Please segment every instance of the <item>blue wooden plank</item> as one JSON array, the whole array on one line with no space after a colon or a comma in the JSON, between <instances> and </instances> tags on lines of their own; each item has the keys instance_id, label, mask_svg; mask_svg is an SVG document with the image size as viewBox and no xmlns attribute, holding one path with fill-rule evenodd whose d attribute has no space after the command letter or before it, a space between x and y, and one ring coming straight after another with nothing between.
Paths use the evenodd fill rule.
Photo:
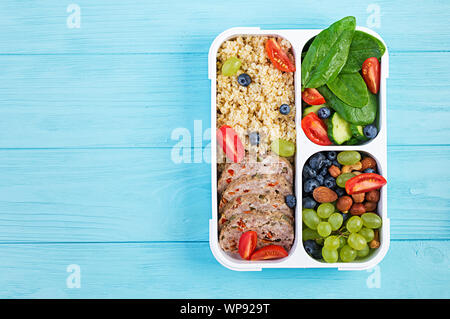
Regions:
<instances>
[{"instance_id":1,"label":"blue wooden plank","mask_svg":"<svg viewBox=\"0 0 450 319\"><path fill-rule=\"evenodd\" d=\"M87 0L79 0L75 2L81 8L81 17L80 28L67 28L67 20L71 14L67 9L72 2L64 2L53 0L36 4L32 1L3 1L0 5L0 28L2 32L0 36L0 53L90 53L94 52L115 53L144 52L207 52L211 42L217 34L228 28L236 26L259 26L272 29L283 28L323 28L340 18L349 15L356 16L359 25L372 26L383 36L392 50L450 50L449 37L450 6L448 1L440 1L432 5L423 1L398 1L380 0L375 3L370 0L363 1L341 0L338 5L332 0L317 2L280 0L275 4L270 0L250 1L230 0L221 2L215 1L148 1L142 0L113 4L106 0L91 1ZM379 23L371 17L379 10Z\"/></svg>"},{"instance_id":2,"label":"blue wooden plank","mask_svg":"<svg viewBox=\"0 0 450 319\"><path fill-rule=\"evenodd\" d=\"M211 216L210 166L206 163L175 164L171 159L171 148L145 149L109 149L23 150L0 150L0 170L2 174L0 181L0 242L90 242L131 241L208 241L208 223ZM450 146L440 147L409 147L390 147L388 151L388 214L391 219L391 236L395 239L450 239L450 199L449 194L450 184L449 171L442 168L450 167Z\"/></svg>"},{"instance_id":3,"label":"blue wooden plank","mask_svg":"<svg viewBox=\"0 0 450 319\"><path fill-rule=\"evenodd\" d=\"M202 121L203 130L210 127L210 84L207 78L207 54L199 54L127 55L0 56L1 71L0 106L0 148L116 147L172 147L177 141L171 140L171 134L176 127L187 128L193 136L193 124L196 119ZM450 80L449 53L394 53L391 58L388 86L388 143L392 145L409 144L447 144L450 131L450 111L446 104L450 99L450 92L447 87ZM425 73L434 75L426 78Z\"/></svg>"},{"instance_id":4,"label":"blue wooden plank","mask_svg":"<svg viewBox=\"0 0 450 319\"><path fill-rule=\"evenodd\" d=\"M0 269L1 298L206 298L420 298L450 298L448 287L450 275L448 265L450 241L393 241L387 255L377 268L370 271L340 271L333 269L273 269L260 272L234 272L223 267L213 258L207 243L98 244L0 245L0 254L2 258ZM67 288L66 280L70 273L66 272L67 266L77 264L80 270L80 288Z\"/></svg>"}]
</instances>

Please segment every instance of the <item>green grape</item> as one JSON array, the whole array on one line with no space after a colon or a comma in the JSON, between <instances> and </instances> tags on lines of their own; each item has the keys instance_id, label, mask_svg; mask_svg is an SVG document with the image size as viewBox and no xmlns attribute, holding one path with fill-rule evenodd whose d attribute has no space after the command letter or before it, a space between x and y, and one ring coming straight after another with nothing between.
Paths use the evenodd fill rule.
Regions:
<instances>
[{"instance_id":1,"label":"green grape","mask_svg":"<svg viewBox=\"0 0 450 319\"><path fill-rule=\"evenodd\" d=\"M363 225L363 223L362 219L358 216L353 216L347 221L346 226L347 230L351 232L352 233L356 233L360 231Z\"/></svg>"},{"instance_id":2,"label":"green grape","mask_svg":"<svg viewBox=\"0 0 450 319\"><path fill-rule=\"evenodd\" d=\"M339 256L337 250L333 249L329 249L328 247L323 247L322 250L322 255L324 260L328 263L333 263L337 261Z\"/></svg>"},{"instance_id":3,"label":"green grape","mask_svg":"<svg viewBox=\"0 0 450 319\"><path fill-rule=\"evenodd\" d=\"M364 249L357 251L357 257L362 258L367 256L368 254L369 256L370 251L369 247L367 244L364 248Z\"/></svg>"},{"instance_id":4,"label":"green grape","mask_svg":"<svg viewBox=\"0 0 450 319\"><path fill-rule=\"evenodd\" d=\"M326 237L330 235L332 230L331 225L327 222L326 222L323 221L318 224L317 229L318 234L323 237Z\"/></svg>"},{"instance_id":5,"label":"green grape","mask_svg":"<svg viewBox=\"0 0 450 319\"><path fill-rule=\"evenodd\" d=\"M340 251L340 257L343 262L352 262L357 256L357 251L348 245L344 245Z\"/></svg>"},{"instance_id":6,"label":"green grape","mask_svg":"<svg viewBox=\"0 0 450 319\"><path fill-rule=\"evenodd\" d=\"M326 238L324 242L324 247L326 247L333 250L337 250L338 249L340 245L340 241L338 237L336 236L330 236Z\"/></svg>"},{"instance_id":7,"label":"green grape","mask_svg":"<svg viewBox=\"0 0 450 319\"><path fill-rule=\"evenodd\" d=\"M328 223L330 223L332 230L335 231L339 229L342 226L343 222L343 216L339 213L333 213L328 219Z\"/></svg>"},{"instance_id":8,"label":"green grape","mask_svg":"<svg viewBox=\"0 0 450 319\"><path fill-rule=\"evenodd\" d=\"M335 211L335 208L333 204L329 203L323 203L319 205L317 209L317 213L320 218L326 219L330 217Z\"/></svg>"},{"instance_id":9,"label":"green grape","mask_svg":"<svg viewBox=\"0 0 450 319\"><path fill-rule=\"evenodd\" d=\"M347 243L346 239L342 236L339 237L340 243L339 249L340 249L347 244Z\"/></svg>"},{"instance_id":10,"label":"green grape","mask_svg":"<svg viewBox=\"0 0 450 319\"><path fill-rule=\"evenodd\" d=\"M368 243L374 239L374 232L373 230L369 228L363 227L358 233L365 238Z\"/></svg>"},{"instance_id":11,"label":"green grape","mask_svg":"<svg viewBox=\"0 0 450 319\"><path fill-rule=\"evenodd\" d=\"M222 75L227 76L231 76L237 73L237 72L240 68L241 64L241 60L234 56L228 58L222 66Z\"/></svg>"},{"instance_id":12,"label":"green grape","mask_svg":"<svg viewBox=\"0 0 450 319\"><path fill-rule=\"evenodd\" d=\"M361 216L361 217L364 224L367 228L376 229L380 228L382 224L382 220L381 219L377 214L373 213L366 213Z\"/></svg>"},{"instance_id":13,"label":"green grape","mask_svg":"<svg viewBox=\"0 0 450 319\"><path fill-rule=\"evenodd\" d=\"M360 161L361 160L361 156L359 152L355 151L342 151L344 152L340 152L337 156L337 160L340 164L345 165L352 165Z\"/></svg>"},{"instance_id":14,"label":"green grape","mask_svg":"<svg viewBox=\"0 0 450 319\"><path fill-rule=\"evenodd\" d=\"M354 249L356 250L360 250L364 249L367 245L366 241L364 237L356 233L353 233L349 235L348 240L348 245Z\"/></svg>"},{"instance_id":15,"label":"green grape","mask_svg":"<svg viewBox=\"0 0 450 319\"><path fill-rule=\"evenodd\" d=\"M280 156L285 157L290 157L294 155L295 153L295 144L289 141L281 139L277 139L273 141L271 145L271 149L272 151Z\"/></svg>"},{"instance_id":16,"label":"green grape","mask_svg":"<svg viewBox=\"0 0 450 319\"><path fill-rule=\"evenodd\" d=\"M310 240L314 240L320 238L320 235L317 233L318 232L309 228L306 228L302 230L302 237L303 241Z\"/></svg>"},{"instance_id":17,"label":"green grape","mask_svg":"<svg viewBox=\"0 0 450 319\"><path fill-rule=\"evenodd\" d=\"M303 221L307 227L313 230L316 230L319 223L320 223L320 219L317 215L315 211L312 209L303 209L302 213L302 217Z\"/></svg>"},{"instance_id":18,"label":"green grape","mask_svg":"<svg viewBox=\"0 0 450 319\"><path fill-rule=\"evenodd\" d=\"M356 175L352 173L342 173L344 174L339 175L336 180L336 183L339 187L344 188L347 181Z\"/></svg>"}]
</instances>

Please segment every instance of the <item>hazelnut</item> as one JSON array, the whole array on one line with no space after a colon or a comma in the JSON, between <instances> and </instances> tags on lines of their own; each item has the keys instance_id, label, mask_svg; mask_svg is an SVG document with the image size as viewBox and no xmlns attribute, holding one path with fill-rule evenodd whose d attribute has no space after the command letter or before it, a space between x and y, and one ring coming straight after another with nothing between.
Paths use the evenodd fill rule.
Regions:
<instances>
[{"instance_id":1,"label":"hazelnut","mask_svg":"<svg viewBox=\"0 0 450 319\"><path fill-rule=\"evenodd\" d=\"M353 199L354 202L356 203L360 203L364 202L365 197L365 193L362 193L358 194L353 194L351 195Z\"/></svg>"},{"instance_id":2,"label":"hazelnut","mask_svg":"<svg viewBox=\"0 0 450 319\"><path fill-rule=\"evenodd\" d=\"M374 230L374 239L369 243L369 247L375 249L375 248L379 248L380 244L379 237L379 232L378 230Z\"/></svg>"},{"instance_id":3,"label":"hazelnut","mask_svg":"<svg viewBox=\"0 0 450 319\"><path fill-rule=\"evenodd\" d=\"M334 165L331 165L328 169L329 174L333 177L335 178L339 176L340 174L341 176L341 172L340 168Z\"/></svg>"},{"instance_id":4,"label":"hazelnut","mask_svg":"<svg viewBox=\"0 0 450 319\"><path fill-rule=\"evenodd\" d=\"M367 191L366 199L367 201L372 202L378 202L380 198L380 194L379 190L373 190L368 192Z\"/></svg>"},{"instance_id":5,"label":"hazelnut","mask_svg":"<svg viewBox=\"0 0 450 319\"><path fill-rule=\"evenodd\" d=\"M353 215L355 215L359 216L365 213L366 211L364 205L360 203L354 203L350 209L350 213Z\"/></svg>"},{"instance_id":6,"label":"hazelnut","mask_svg":"<svg viewBox=\"0 0 450 319\"><path fill-rule=\"evenodd\" d=\"M364 209L365 207L366 212L376 212L377 207L377 203L373 202L368 202L367 200L364 204Z\"/></svg>"},{"instance_id":7,"label":"hazelnut","mask_svg":"<svg viewBox=\"0 0 450 319\"><path fill-rule=\"evenodd\" d=\"M369 168L375 169L377 165L375 160L373 158L369 157L364 157L361 162L362 166L362 170L365 170Z\"/></svg>"},{"instance_id":8,"label":"hazelnut","mask_svg":"<svg viewBox=\"0 0 450 319\"><path fill-rule=\"evenodd\" d=\"M352 198L349 196L342 196L337 200L336 207L339 211L343 212L347 212L352 206L353 202Z\"/></svg>"}]
</instances>

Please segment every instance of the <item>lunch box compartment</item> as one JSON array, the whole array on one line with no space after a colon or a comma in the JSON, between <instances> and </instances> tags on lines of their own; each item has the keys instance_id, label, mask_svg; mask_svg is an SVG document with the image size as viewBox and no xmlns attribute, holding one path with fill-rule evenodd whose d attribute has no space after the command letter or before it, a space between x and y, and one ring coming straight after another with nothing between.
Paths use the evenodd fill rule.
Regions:
<instances>
[{"instance_id":1,"label":"lunch box compartment","mask_svg":"<svg viewBox=\"0 0 450 319\"><path fill-rule=\"evenodd\" d=\"M296 52L302 52L304 46L310 39L318 34L322 30L262 30L258 28L231 28L218 35L211 45L209 53L209 68L208 72L211 83L211 128L216 129L216 64L218 50L224 41L240 36L275 36L287 39L292 45L296 68L294 79L296 114L296 143L294 189L298 204L295 208L295 239L288 257L278 260L256 261L248 261L240 259L223 251L219 244L218 239L217 180L217 143L215 134L211 134L212 217L209 224L209 242L212 253L221 264L230 269L240 271L258 271L264 268L337 268L341 270L362 270L372 268L381 261L387 252L390 240L390 222L387 216L387 187L382 188L378 205L378 214L382 217L383 224L380 230L380 247L365 260L361 260L349 263L327 263L316 260L309 256L303 248L302 235L302 194L303 184L302 169L308 159L316 152L353 150L363 153L367 153L377 161L379 173L387 177L386 117L386 80L389 74L388 49L381 59L381 69L379 99L377 118L379 131L377 137L361 145L341 145L323 146L317 145L308 139L301 128L302 111L301 84L301 63L300 54ZM357 29L368 33L382 40L379 35L367 28L357 27Z\"/></svg>"}]
</instances>

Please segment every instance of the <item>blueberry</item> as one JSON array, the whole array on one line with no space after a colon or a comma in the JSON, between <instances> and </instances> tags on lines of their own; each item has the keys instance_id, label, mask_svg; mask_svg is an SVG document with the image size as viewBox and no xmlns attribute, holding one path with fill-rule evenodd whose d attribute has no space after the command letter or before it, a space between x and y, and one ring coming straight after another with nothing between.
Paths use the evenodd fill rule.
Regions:
<instances>
[{"instance_id":1,"label":"blueberry","mask_svg":"<svg viewBox=\"0 0 450 319\"><path fill-rule=\"evenodd\" d=\"M309 163L310 167L316 170L318 170L322 167L324 163L325 157L322 153L317 153L310 158Z\"/></svg>"},{"instance_id":2,"label":"blueberry","mask_svg":"<svg viewBox=\"0 0 450 319\"><path fill-rule=\"evenodd\" d=\"M304 197L302 201L303 207L303 208L314 209L316 208L317 202L311 197Z\"/></svg>"},{"instance_id":3,"label":"blueberry","mask_svg":"<svg viewBox=\"0 0 450 319\"><path fill-rule=\"evenodd\" d=\"M279 109L280 113L284 115L288 115L290 111L290 106L286 104L282 104Z\"/></svg>"},{"instance_id":4,"label":"blueberry","mask_svg":"<svg viewBox=\"0 0 450 319\"><path fill-rule=\"evenodd\" d=\"M246 87L251 83L251 78L248 74L244 73L243 73L238 76L237 80L240 85Z\"/></svg>"},{"instance_id":5,"label":"blueberry","mask_svg":"<svg viewBox=\"0 0 450 319\"><path fill-rule=\"evenodd\" d=\"M337 186L334 190L338 196L339 197L341 197L345 195L345 190L342 188L338 187Z\"/></svg>"},{"instance_id":6,"label":"blueberry","mask_svg":"<svg viewBox=\"0 0 450 319\"><path fill-rule=\"evenodd\" d=\"M322 119L326 119L330 117L331 113L330 109L326 107L323 107L319 109L317 115L318 113L318 117Z\"/></svg>"},{"instance_id":7,"label":"blueberry","mask_svg":"<svg viewBox=\"0 0 450 319\"><path fill-rule=\"evenodd\" d=\"M332 165L332 161L328 159L325 159L324 162L324 167L328 168Z\"/></svg>"},{"instance_id":8,"label":"blueberry","mask_svg":"<svg viewBox=\"0 0 450 319\"><path fill-rule=\"evenodd\" d=\"M329 151L328 153L327 151L327 158L331 161L332 161L336 160L337 156L337 152L333 151Z\"/></svg>"},{"instance_id":9,"label":"blueberry","mask_svg":"<svg viewBox=\"0 0 450 319\"><path fill-rule=\"evenodd\" d=\"M375 170L371 168L368 168L362 172L367 173L376 173L376 171Z\"/></svg>"},{"instance_id":10,"label":"blueberry","mask_svg":"<svg viewBox=\"0 0 450 319\"><path fill-rule=\"evenodd\" d=\"M304 190L306 193L310 193L313 192L314 189L320 186L318 181L315 179L308 179L304 184Z\"/></svg>"},{"instance_id":11,"label":"blueberry","mask_svg":"<svg viewBox=\"0 0 450 319\"><path fill-rule=\"evenodd\" d=\"M341 168L341 164L336 160L335 159L332 163L332 165L337 166L335 167Z\"/></svg>"},{"instance_id":12,"label":"blueberry","mask_svg":"<svg viewBox=\"0 0 450 319\"><path fill-rule=\"evenodd\" d=\"M251 145L259 145L260 139L259 133L257 132L253 132L249 133L249 141Z\"/></svg>"},{"instance_id":13,"label":"blueberry","mask_svg":"<svg viewBox=\"0 0 450 319\"><path fill-rule=\"evenodd\" d=\"M316 178L317 182L318 180L319 185L323 185L324 183L324 176L322 175L317 175Z\"/></svg>"},{"instance_id":14,"label":"blueberry","mask_svg":"<svg viewBox=\"0 0 450 319\"><path fill-rule=\"evenodd\" d=\"M293 195L288 195L285 197L285 201L288 207L290 208L294 208L296 205L296 197Z\"/></svg>"},{"instance_id":15,"label":"blueberry","mask_svg":"<svg viewBox=\"0 0 450 319\"><path fill-rule=\"evenodd\" d=\"M332 176L328 176L324 179L324 183L323 184L325 187L332 188L336 186L336 181Z\"/></svg>"},{"instance_id":16,"label":"blueberry","mask_svg":"<svg viewBox=\"0 0 450 319\"><path fill-rule=\"evenodd\" d=\"M341 214L343 217L343 223L344 223L350 218L351 214L348 213L344 214L346 213L341 213Z\"/></svg>"},{"instance_id":17,"label":"blueberry","mask_svg":"<svg viewBox=\"0 0 450 319\"><path fill-rule=\"evenodd\" d=\"M316 259L321 259L322 257L322 247L315 242L317 241L311 240L306 240L303 244L306 252L312 257Z\"/></svg>"},{"instance_id":18,"label":"blueberry","mask_svg":"<svg viewBox=\"0 0 450 319\"><path fill-rule=\"evenodd\" d=\"M325 176L328 172L328 168L325 166L320 170L319 175Z\"/></svg>"},{"instance_id":19,"label":"blueberry","mask_svg":"<svg viewBox=\"0 0 450 319\"><path fill-rule=\"evenodd\" d=\"M310 167L307 165L305 165L303 169L303 174L302 172L303 177L308 178L315 178L317 174L315 170L314 170Z\"/></svg>"},{"instance_id":20,"label":"blueberry","mask_svg":"<svg viewBox=\"0 0 450 319\"><path fill-rule=\"evenodd\" d=\"M368 125L364 127L363 132L366 137L370 139L376 138L378 131L375 125Z\"/></svg>"}]
</instances>

